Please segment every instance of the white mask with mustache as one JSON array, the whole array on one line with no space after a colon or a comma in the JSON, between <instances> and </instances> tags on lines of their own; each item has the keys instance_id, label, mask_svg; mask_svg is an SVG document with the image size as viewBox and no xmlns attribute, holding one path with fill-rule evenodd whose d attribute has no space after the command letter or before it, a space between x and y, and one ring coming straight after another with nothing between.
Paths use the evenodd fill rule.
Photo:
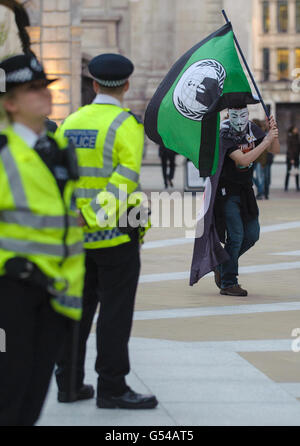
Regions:
<instances>
[{"instance_id":1,"label":"white mask with mustache","mask_svg":"<svg viewBox=\"0 0 300 446\"><path fill-rule=\"evenodd\" d=\"M239 133L243 133L245 130L249 121L249 112L247 107L246 107L242 109L230 109L228 110L229 114L229 120L231 125L235 131Z\"/></svg>"}]
</instances>

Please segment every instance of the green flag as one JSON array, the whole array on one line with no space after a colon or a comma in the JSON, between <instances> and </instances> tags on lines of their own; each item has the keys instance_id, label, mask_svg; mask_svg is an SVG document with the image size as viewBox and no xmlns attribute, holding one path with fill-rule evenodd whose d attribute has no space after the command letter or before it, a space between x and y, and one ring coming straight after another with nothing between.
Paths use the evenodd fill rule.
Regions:
<instances>
[{"instance_id":1,"label":"green flag","mask_svg":"<svg viewBox=\"0 0 300 446\"><path fill-rule=\"evenodd\" d=\"M220 111L228 107L232 107L244 104L253 104L259 102L252 95L251 89L242 67L235 47L232 26L228 23L192 48L177 61L158 88L147 108L145 118L145 129L149 138L158 144L185 156L192 161L199 170L202 177L214 175L217 168L219 156L219 143Z\"/></svg>"}]
</instances>

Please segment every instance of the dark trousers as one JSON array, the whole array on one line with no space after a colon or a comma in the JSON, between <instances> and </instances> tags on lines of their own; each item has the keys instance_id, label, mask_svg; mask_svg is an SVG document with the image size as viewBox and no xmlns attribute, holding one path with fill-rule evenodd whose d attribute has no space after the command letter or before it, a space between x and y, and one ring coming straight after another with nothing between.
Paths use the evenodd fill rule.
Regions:
<instances>
[{"instance_id":1,"label":"dark trousers","mask_svg":"<svg viewBox=\"0 0 300 446\"><path fill-rule=\"evenodd\" d=\"M164 183L166 187L168 184L168 180L172 181L174 177L175 171L175 156L176 156L174 152L172 153L166 151L166 152L162 151L161 156L162 169L163 173Z\"/></svg>"},{"instance_id":2,"label":"dark trousers","mask_svg":"<svg viewBox=\"0 0 300 446\"><path fill-rule=\"evenodd\" d=\"M287 191L289 186L290 172L292 168L292 163L290 159L288 157L287 160L287 171L285 181L285 191ZM294 162L294 164L293 164L295 168L299 168L299 158L297 158L293 160ZM299 190L299 175L296 175L295 178L296 185L296 189Z\"/></svg>"},{"instance_id":3,"label":"dark trousers","mask_svg":"<svg viewBox=\"0 0 300 446\"><path fill-rule=\"evenodd\" d=\"M86 261L86 272L83 302L83 314L79 329L79 339L77 356L76 379L76 385L78 389L82 386L84 378L84 367L87 341L98 304L100 303L100 309L98 317L96 333L97 337L97 355L95 367L98 376L98 386L97 390L98 396L122 395L127 389L125 377L130 372L128 345L132 324L135 299L140 269L140 262L139 245L137 241L124 244L118 247L93 250L87 250ZM69 383L70 371L70 339L65 345L58 362L56 373L57 384L60 391L67 392L70 387Z\"/></svg>"},{"instance_id":4,"label":"dark trousers","mask_svg":"<svg viewBox=\"0 0 300 446\"><path fill-rule=\"evenodd\" d=\"M49 295L40 288L6 278L0 277L0 328L6 331L6 351L0 354L0 426L31 426L36 422L39 416L45 399L59 349L65 334L67 319L55 312L49 304Z\"/></svg>"},{"instance_id":5,"label":"dark trousers","mask_svg":"<svg viewBox=\"0 0 300 446\"><path fill-rule=\"evenodd\" d=\"M219 267L221 278L221 287L223 288L230 287L238 283L238 263L239 257L249 250L256 242L259 238L260 228L258 218L256 218L246 223L243 222L241 214L240 201L241 200L239 196L230 196L226 201L224 208L227 236L226 238L225 249L231 258Z\"/></svg>"},{"instance_id":6,"label":"dark trousers","mask_svg":"<svg viewBox=\"0 0 300 446\"><path fill-rule=\"evenodd\" d=\"M272 164L269 164L269 163L265 166L264 170L265 180L265 198L268 198L269 196L271 181L271 172Z\"/></svg>"}]
</instances>

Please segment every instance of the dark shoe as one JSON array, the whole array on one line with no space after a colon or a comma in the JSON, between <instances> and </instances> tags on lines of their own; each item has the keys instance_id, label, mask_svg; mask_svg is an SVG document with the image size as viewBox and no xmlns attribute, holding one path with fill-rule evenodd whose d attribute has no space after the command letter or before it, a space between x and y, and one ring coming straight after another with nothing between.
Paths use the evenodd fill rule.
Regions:
<instances>
[{"instance_id":1,"label":"dark shoe","mask_svg":"<svg viewBox=\"0 0 300 446\"><path fill-rule=\"evenodd\" d=\"M263 200L264 199L263 195L256 195L256 199L259 200Z\"/></svg>"},{"instance_id":2,"label":"dark shoe","mask_svg":"<svg viewBox=\"0 0 300 446\"><path fill-rule=\"evenodd\" d=\"M118 397L111 396L101 397L97 397L97 408L105 408L110 409L114 408L131 409L153 409L158 405L158 401L154 395L145 395L139 394L130 389L122 395Z\"/></svg>"},{"instance_id":3,"label":"dark shoe","mask_svg":"<svg viewBox=\"0 0 300 446\"><path fill-rule=\"evenodd\" d=\"M58 394L58 401L62 403L67 403L82 400L92 399L94 396L94 389L92 385L83 385L74 395L70 396L68 392L63 392L59 391Z\"/></svg>"},{"instance_id":4,"label":"dark shoe","mask_svg":"<svg viewBox=\"0 0 300 446\"><path fill-rule=\"evenodd\" d=\"M240 285L238 284L230 287L224 288L221 289L220 294L224 295L235 296L243 296L243 297L248 295L248 293L246 290L242 289Z\"/></svg>"},{"instance_id":5,"label":"dark shoe","mask_svg":"<svg viewBox=\"0 0 300 446\"><path fill-rule=\"evenodd\" d=\"M214 271L214 273L215 283L218 288L221 289L221 276L219 270L216 268Z\"/></svg>"},{"instance_id":6,"label":"dark shoe","mask_svg":"<svg viewBox=\"0 0 300 446\"><path fill-rule=\"evenodd\" d=\"M171 188L172 187L173 189L174 185L173 182L170 178L169 180L169 184Z\"/></svg>"}]
</instances>

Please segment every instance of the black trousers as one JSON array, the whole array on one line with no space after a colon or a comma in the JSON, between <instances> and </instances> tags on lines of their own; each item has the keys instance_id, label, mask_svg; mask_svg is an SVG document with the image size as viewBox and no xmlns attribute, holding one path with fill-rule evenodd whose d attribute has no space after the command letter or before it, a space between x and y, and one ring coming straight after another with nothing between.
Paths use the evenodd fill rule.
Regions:
<instances>
[{"instance_id":1,"label":"black trousers","mask_svg":"<svg viewBox=\"0 0 300 446\"><path fill-rule=\"evenodd\" d=\"M173 180L175 172L175 156L176 156L174 152L172 153L162 151L161 156L162 169L163 173L164 183L167 187L168 181L169 180Z\"/></svg>"},{"instance_id":2,"label":"black trousers","mask_svg":"<svg viewBox=\"0 0 300 446\"><path fill-rule=\"evenodd\" d=\"M76 380L76 385L78 389L82 386L84 379L84 367L87 341L98 304L100 303L100 311L98 316L96 333L97 337L97 355L95 367L98 376L97 396L122 395L127 389L125 377L130 372L128 345L132 324L135 299L140 269L140 257L138 240L117 247L93 250L87 250L86 257L86 272L83 302L83 314L79 329L79 339L77 355ZM60 391L69 392L70 386L71 366L70 362L72 341L70 336L59 358L56 373L57 384Z\"/></svg>"},{"instance_id":3,"label":"black trousers","mask_svg":"<svg viewBox=\"0 0 300 446\"><path fill-rule=\"evenodd\" d=\"M6 331L6 351L0 354L0 426L33 426L39 416L45 399L59 349L66 331L67 319L55 312L49 304L49 295L40 288L9 279L5 277L0 277L0 328Z\"/></svg>"},{"instance_id":4,"label":"black trousers","mask_svg":"<svg viewBox=\"0 0 300 446\"><path fill-rule=\"evenodd\" d=\"M288 157L286 162L287 164L287 171L285 181L285 190L287 191L289 186L290 172L292 168L292 163L290 159ZM294 164L293 164L295 168L299 168L299 158L296 158L292 161L294 161ZM296 189L299 190L299 175L296 175L295 178L296 185Z\"/></svg>"}]
</instances>

